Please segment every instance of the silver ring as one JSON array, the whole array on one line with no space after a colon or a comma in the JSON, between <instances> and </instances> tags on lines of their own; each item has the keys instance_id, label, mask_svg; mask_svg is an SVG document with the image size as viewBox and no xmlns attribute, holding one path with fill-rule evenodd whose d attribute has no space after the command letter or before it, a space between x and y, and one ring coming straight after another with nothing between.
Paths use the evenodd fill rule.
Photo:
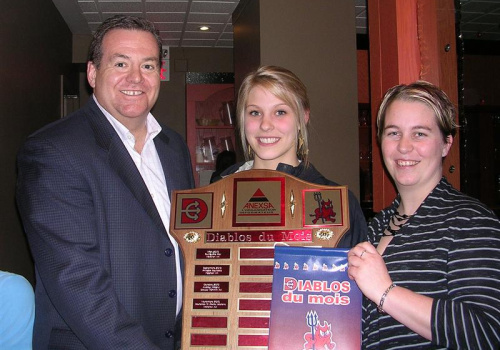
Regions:
<instances>
[{"instance_id":1,"label":"silver ring","mask_svg":"<svg viewBox=\"0 0 500 350\"><path fill-rule=\"evenodd\" d=\"M365 249L360 255L359 257L362 258L363 254L367 251Z\"/></svg>"}]
</instances>

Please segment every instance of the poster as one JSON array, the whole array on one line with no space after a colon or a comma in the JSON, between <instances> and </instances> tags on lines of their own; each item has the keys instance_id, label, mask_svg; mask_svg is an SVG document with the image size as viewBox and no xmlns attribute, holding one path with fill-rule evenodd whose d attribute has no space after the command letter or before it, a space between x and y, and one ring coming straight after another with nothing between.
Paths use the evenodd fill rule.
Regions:
<instances>
[{"instance_id":1,"label":"poster","mask_svg":"<svg viewBox=\"0 0 500 350\"><path fill-rule=\"evenodd\" d=\"M359 350L361 346L361 314L362 294L354 281L350 280L347 274L347 255L348 249L276 246L275 250L269 335L269 350L283 349L346 350L354 349Z\"/></svg>"}]
</instances>

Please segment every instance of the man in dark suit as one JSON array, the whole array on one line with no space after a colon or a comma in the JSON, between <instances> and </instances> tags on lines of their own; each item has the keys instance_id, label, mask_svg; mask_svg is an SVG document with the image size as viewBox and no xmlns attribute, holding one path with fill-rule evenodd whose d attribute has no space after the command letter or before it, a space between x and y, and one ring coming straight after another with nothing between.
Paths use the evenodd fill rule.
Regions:
<instances>
[{"instance_id":1,"label":"man in dark suit","mask_svg":"<svg viewBox=\"0 0 500 350\"><path fill-rule=\"evenodd\" d=\"M150 112L157 99L160 85L161 40L150 22L136 17L116 16L105 21L95 34L90 49L86 75L94 93L87 105L71 115L45 127L29 137L19 154L17 195L18 205L35 263L36 273L36 310L33 345L34 349L173 349L179 341L182 298L182 259L177 242L169 235L170 197L173 190L193 188L193 180L188 149L180 136L169 128L159 125Z\"/></svg>"}]
</instances>

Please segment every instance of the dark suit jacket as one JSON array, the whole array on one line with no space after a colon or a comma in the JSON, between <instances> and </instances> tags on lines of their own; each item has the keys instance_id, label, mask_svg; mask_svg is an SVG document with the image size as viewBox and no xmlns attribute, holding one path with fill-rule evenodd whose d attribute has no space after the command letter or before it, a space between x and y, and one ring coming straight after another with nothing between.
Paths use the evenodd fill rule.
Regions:
<instances>
[{"instance_id":1,"label":"dark suit jacket","mask_svg":"<svg viewBox=\"0 0 500 350\"><path fill-rule=\"evenodd\" d=\"M173 349L176 320L176 277L173 247L151 197L133 161L116 132L91 98L86 106L72 115L49 125L29 137L18 156L18 170L17 199L19 209L35 263L36 273L36 313L34 331L34 349L58 348L63 349ZM164 126L162 131L154 140L163 168L169 191L192 188L194 184L188 149L179 135Z\"/></svg>"}]
</instances>

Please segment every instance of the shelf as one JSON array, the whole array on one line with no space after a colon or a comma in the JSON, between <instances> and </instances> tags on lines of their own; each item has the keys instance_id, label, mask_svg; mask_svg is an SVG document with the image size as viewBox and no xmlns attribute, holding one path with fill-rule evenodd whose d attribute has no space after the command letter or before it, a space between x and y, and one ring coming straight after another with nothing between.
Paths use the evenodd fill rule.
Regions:
<instances>
[{"instance_id":1,"label":"shelf","mask_svg":"<svg viewBox=\"0 0 500 350\"><path fill-rule=\"evenodd\" d=\"M190 152L196 187L206 185L209 179L209 175L215 168L215 160L208 162L200 162L205 156L205 160L210 154L214 156L223 150L233 150L237 152L236 134L234 125L228 125L227 118L231 121L234 114L234 84L225 80L217 82L199 81L194 81L188 80L186 87L186 140ZM203 74L197 74L201 77L206 76Z\"/></svg>"}]
</instances>

